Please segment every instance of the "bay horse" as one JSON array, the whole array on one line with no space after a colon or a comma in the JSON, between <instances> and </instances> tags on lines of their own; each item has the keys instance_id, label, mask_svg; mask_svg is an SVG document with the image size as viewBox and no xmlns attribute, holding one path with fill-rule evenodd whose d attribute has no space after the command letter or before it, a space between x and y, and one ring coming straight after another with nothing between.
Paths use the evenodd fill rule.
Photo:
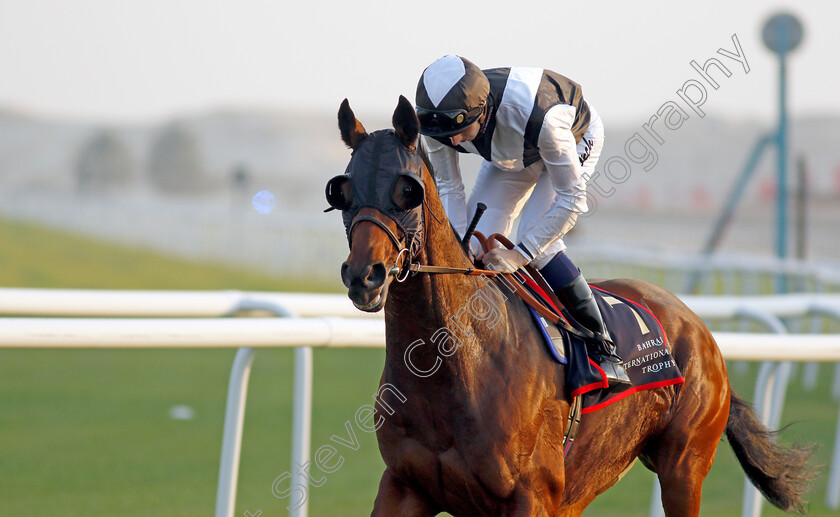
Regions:
<instances>
[{"instance_id":1,"label":"bay horse","mask_svg":"<svg viewBox=\"0 0 840 517\"><path fill-rule=\"evenodd\" d=\"M523 301L512 295L497 305L493 326L485 313L464 312L471 296L482 289L501 290L496 280L463 274L408 273L407 263L466 268L473 266L447 219L419 140L419 123L411 103L401 96L392 119L394 128L367 133L345 99L338 112L340 136L353 151L346 173L327 182L328 203L342 212L351 252L341 267L341 278L355 307L365 311L385 310L386 360L379 387L403 394L402 406L372 418L385 467L371 513L374 517L426 517L446 511L455 516L578 516L591 501L618 481L637 458L658 476L666 516L698 516L703 482L713 463L718 443L724 431L747 475L772 504L786 511L802 513L811 473L809 448L785 448L775 443L774 433L766 429L749 406L731 391L723 357L705 324L673 294L644 281L622 279L594 283L598 287L646 306L660 321L685 383L636 393L582 418L575 445L564 459L562 442L571 404L564 384L565 368L550 359Z\"/></svg>"}]
</instances>

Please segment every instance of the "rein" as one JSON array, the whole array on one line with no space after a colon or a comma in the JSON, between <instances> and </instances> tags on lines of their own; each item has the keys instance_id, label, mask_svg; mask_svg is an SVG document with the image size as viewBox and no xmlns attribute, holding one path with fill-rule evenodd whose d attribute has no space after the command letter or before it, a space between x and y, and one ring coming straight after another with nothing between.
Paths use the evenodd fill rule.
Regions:
<instances>
[{"instance_id":1,"label":"rein","mask_svg":"<svg viewBox=\"0 0 840 517\"><path fill-rule=\"evenodd\" d=\"M562 304L542 277L532 266L526 264L525 269L538 286L542 289L558 309L556 310L544 304L525 289L516 287L516 283L522 283L512 281L513 274L485 269L428 265L410 262L411 258L408 256L407 249L402 248L389 274L396 276L397 281L402 282L411 274L423 273L432 274L462 274L474 276L483 275L493 278L498 277L504 278L508 286L543 317L573 334L585 338L591 338L595 335L584 328L579 329L572 326L568 321L559 311ZM478 240L485 252L491 250L494 240L511 250L514 246L507 238L500 234L493 234L487 238L479 232L472 233ZM402 256L405 263L400 264Z\"/></svg>"},{"instance_id":2,"label":"rein","mask_svg":"<svg viewBox=\"0 0 840 517\"><path fill-rule=\"evenodd\" d=\"M558 310L556 311L544 304L532 295L527 289L519 287L511 280L514 275L486 269L428 265L411 262L413 256L407 247L403 247L398 238L383 221L372 215L362 215L356 217L351 225L351 233L356 224L362 221L368 221L383 229L399 252L389 275L394 275L396 281L402 283L411 275L420 273L433 274L462 274L474 276L482 275L493 278L502 278L523 301L543 317L570 333L582 338L595 336L588 329L573 327L559 309L562 305L540 274L530 264L524 267L534 282L543 290ZM568 455L577 434L582 412L582 397L573 397L562 444L563 456ZM511 250L514 246L507 238L498 233L486 238L479 232L472 232L486 253L490 250L494 241L499 243Z\"/></svg>"},{"instance_id":3,"label":"rein","mask_svg":"<svg viewBox=\"0 0 840 517\"><path fill-rule=\"evenodd\" d=\"M451 274L484 275L491 277L496 277L503 275L510 277L514 275L484 269L425 265L417 263L411 263L407 248L403 248L400 252L390 273L396 276L397 282L403 282L411 274L421 273L436 274ZM514 290L524 301L541 315L571 333L581 337L587 337L584 333L571 326L565 318L539 301L524 288L514 288ZM582 411L582 397L576 396L572 401L562 444L564 457L568 454L576 437L581 419ZM515 246L501 234L494 234L487 238L479 232L473 232L485 252L489 251L492 242L496 241L511 249ZM558 308L562 306L553 291L545 282L541 275L531 266L527 264L526 269L534 280L544 291ZM409 264L402 266L398 265L404 255Z\"/></svg>"},{"instance_id":4,"label":"rein","mask_svg":"<svg viewBox=\"0 0 840 517\"><path fill-rule=\"evenodd\" d=\"M500 275L500 272L491 270L472 267L457 267L429 265L409 262L412 258L408 256L408 249L403 247L392 236L392 240L400 251L394 265L388 274L398 277L395 279L400 282L404 281L410 274L424 273L431 274L463 274L473 276L477 276L484 275L490 277L496 277ZM484 249L486 246L486 240L480 232L473 233L479 240ZM368 217L367 220L371 220L377 224L384 227L381 222L372 217ZM387 233L391 236L390 229ZM404 264L399 264L402 259Z\"/></svg>"},{"instance_id":5,"label":"rein","mask_svg":"<svg viewBox=\"0 0 840 517\"><path fill-rule=\"evenodd\" d=\"M485 269L441 266L428 265L416 263L410 263L407 248L402 248L389 274L395 276L395 280L399 282L405 281L410 274L424 273L431 274L463 274L473 276L477 276L484 275L490 277L500 276L500 272ZM407 264L399 265L402 255L405 255Z\"/></svg>"},{"instance_id":6,"label":"rein","mask_svg":"<svg viewBox=\"0 0 840 517\"><path fill-rule=\"evenodd\" d=\"M408 265L408 271L415 273L444 274L452 274L459 273L469 275L484 275L494 277L499 275L499 272L490 270L475 268L466 268L439 266L426 265L415 263Z\"/></svg>"}]
</instances>

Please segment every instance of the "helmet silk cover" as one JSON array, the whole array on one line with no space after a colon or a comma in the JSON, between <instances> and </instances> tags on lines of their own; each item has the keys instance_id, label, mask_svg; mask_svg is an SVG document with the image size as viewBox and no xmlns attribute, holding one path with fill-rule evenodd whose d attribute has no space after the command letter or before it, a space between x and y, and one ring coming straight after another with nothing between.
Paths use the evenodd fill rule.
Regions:
<instances>
[{"instance_id":1,"label":"helmet silk cover","mask_svg":"<svg viewBox=\"0 0 840 517\"><path fill-rule=\"evenodd\" d=\"M470 110L478 107L484 103L489 93L489 82L481 69L470 61L462 57L449 55L438 59L425 69L418 84L416 95L416 104L422 108L443 110L454 109L461 109Z\"/></svg>"},{"instance_id":2,"label":"helmet silk cover","mask_svg":"<svg viewBox=\"0 0 840 517\"><path fill-rule=\"evenodd\" d=\"M478 67L467 59L457 56L448 55L437 60L425 69L418 83L416 93L416 104L422 127L421 133L430 136L446 136L462 130L480 117L482 108L485 104L490 90L488 79ZM444 124L439 124L435 116L447 118ZM463 116L457 119L459 110L463 110Z\"/></svg>"}]
</instances>

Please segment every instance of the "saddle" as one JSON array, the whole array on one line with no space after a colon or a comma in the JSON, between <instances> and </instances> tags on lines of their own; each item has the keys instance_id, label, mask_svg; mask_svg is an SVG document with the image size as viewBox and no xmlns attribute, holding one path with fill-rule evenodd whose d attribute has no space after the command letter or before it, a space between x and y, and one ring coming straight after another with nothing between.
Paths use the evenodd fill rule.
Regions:
<instances>
[{"instance_id":1,"label":"saddle","mask_svg":"<svg viewBox=\"0 0 840 517\"><path fill-rule=\"evenodd\" d=\"M591 286L605 323L624 361L624 365L633 386L609 386L605 375L588 356L585 340L589 337L551 323L529 306L551 356L556 362L567 365L566 389L574 397L583 396L582 414L593 412L639 391L683 383L684 379L671 355L665 334L659 321L647 307L597 287ZM531 280L527 279L523 287L531 291L535 298L551 298L530 284ZM565 313L566 309L560 309L561 316Z\"/></svg>"},{"instance_id":2,"label":"saddle","mask_svg":"<svg viewBox=\"0 0 840 517\"><path fill-rule=\"evenodd\" d=\"M574 406L579 405L581 414L591 413L640 391L679 384L685 381L672 357L662 325L649 308L641 304L590 285L611 336L622 358L632 386L610 386L603 371L588 357L586 341L599 339L591 331L575 321L536 269L529 265L511 275L500 275L502 280L526 302L553 361L567 366L566 387ZM487 238L475 233L486 251L494 240L511 249L514 245L502 235L496 233Z\"/></svg>"}]
</instances>

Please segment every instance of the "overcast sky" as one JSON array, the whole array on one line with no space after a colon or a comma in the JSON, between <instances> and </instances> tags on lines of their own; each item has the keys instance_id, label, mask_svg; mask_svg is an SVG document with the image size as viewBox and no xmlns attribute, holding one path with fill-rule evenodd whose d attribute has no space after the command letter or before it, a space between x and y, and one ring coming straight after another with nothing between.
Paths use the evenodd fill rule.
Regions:
<instances>
[{"instance_id":1,"label":"overcast sky","mask_svg":"<svg viewBox=\"0 0 840 517\"><path fill-rule=\"evenodd\" d=\"M413 100L417 80L425 65L447 53L460 54L483 68L516 65L550 68L582 84L585 95L607 122L643 124L666 101L679 101L677 92L687 80L700 79L689 63L716 57L732 72L730 78L712 69L720 88L708 90L703 111L717 115L774 119L776 111L778 64L761 42L761 26L770 14L783 10L797 15L805 26L805 41L790 58L790 110L795 114L840 113L840 2L809 0L785 3L750 0L684 2L647 0L583 2L513 0L472 2L446 0L351 2L224 0L0 0L0 105L35 114L102 122L156 122L165 118L219 108L293 108L335 112L342 98L348 97L357 114L390 114L400 93ZM734 53L733 33L737 37L750 69L748 74L739 62L716 53L721 48Z\"/></svg>"}]
</instances>

